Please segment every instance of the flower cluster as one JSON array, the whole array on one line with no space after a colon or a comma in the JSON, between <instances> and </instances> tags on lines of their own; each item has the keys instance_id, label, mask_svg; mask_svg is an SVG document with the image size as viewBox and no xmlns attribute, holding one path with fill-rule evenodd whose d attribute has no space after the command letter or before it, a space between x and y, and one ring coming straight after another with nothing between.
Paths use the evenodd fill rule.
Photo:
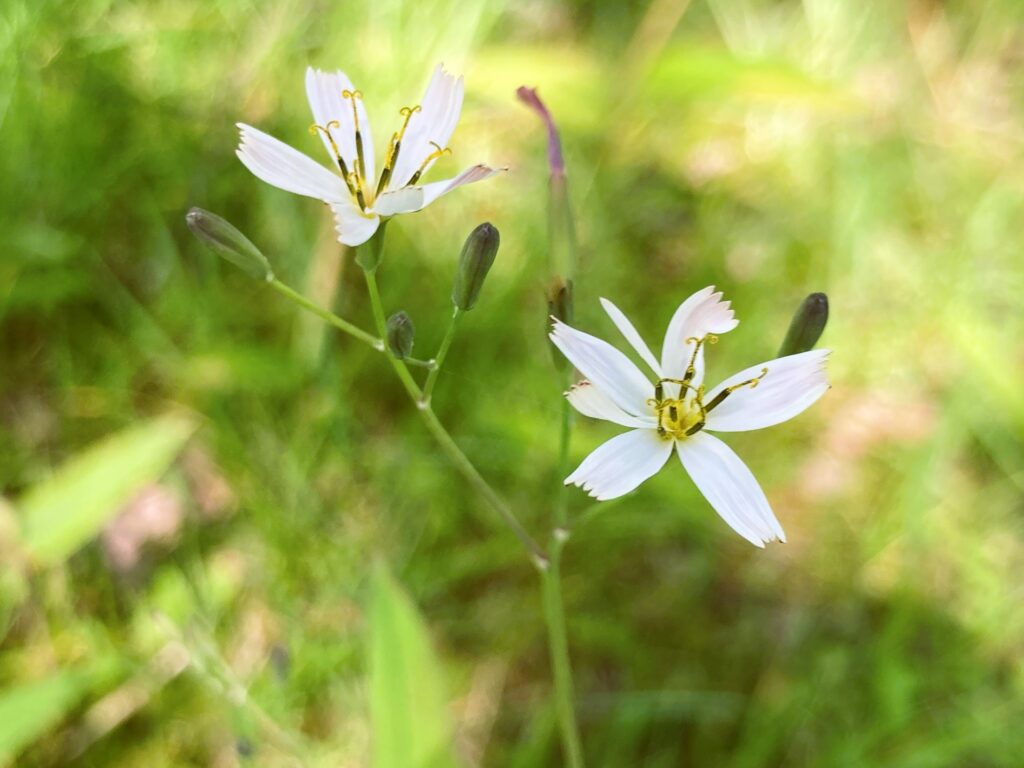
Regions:
<instances>
[{"instance_id":1,"label":"flower cluster","mask_svg":"<svg viewBox=\"0 0 1024 768\"><path fill-rule=\"evenodd\" d=\"M566 325L567 311L553 317L552 342L584 378L565 394L578 412L631 429L599 446L565 479L599 500L613 499L631 491L662 468L674 452L709 503L736 532L759 547L772 540L785 541L785 535L755 477L735 453L710 432L746 431L772 426L798 415L820 398L829 387L825 371L828 350L805 351L755 365L708 389L704 386L704 349L738 325L729 303L710 286L684 300L669 323L658 360L623 313L607 299L600 300L607 314L654 376L645 375L626 355L604 341ZM239 159L259 178L281 189L322 200L333 210L340 242L353 247L369 240L388 216L419 210L457 187L488 178L498 171L486 165L473 165L454 178L423 184L420 180L445 153L459 118L463 101L463 82L437 66L420 104L400 110L401 124L387 142L380 173L376 174L375 146L361 94L343 72L327 73L311 68L306 72L306 92L314 120L310 132L320 137L334 170L249 125L240 124ZM453 296L457 314L472 307L494 255L470 257L464 252ZM554 121L534 90L523 88L518 96L544 119L550 133L550 160L554 177L565 173ZM407 358L412 348L412 321L403 313L394 314L385 329L389 347L398 360ZM224 247L232 254L248 243L232 260L273 279L266 260L248 252L256 249L240 234ZM190 226L208 240L218 221L190 217ZM824 325L824 317L815 304L808 309L816 318L809 349ZM426 385L423 403L428 403L436 368ZM801 334L792 334L786 345L802 345Z\"/></svg>"}]
</instances>

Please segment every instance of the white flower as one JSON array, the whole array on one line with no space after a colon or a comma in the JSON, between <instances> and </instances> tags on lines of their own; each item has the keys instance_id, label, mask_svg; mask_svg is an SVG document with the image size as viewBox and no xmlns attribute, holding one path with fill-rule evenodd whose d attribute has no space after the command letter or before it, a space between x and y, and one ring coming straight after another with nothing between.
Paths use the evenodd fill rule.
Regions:
<instances>
[{"instance_id":1,"label":"white flower","mask_svg":"<svg viewBox=\"0 0 1024 768\"><path fill-rule=\"evenodd\" d=\"M453 178L421 185L420 179L441 155L450 154L447 144L458 122L463 102L464 82L437 66L420 105L401 109L401 126L389 139L380 176L375 175L374 143L361 94L343 72L328 73L308 67L306 74L306 93L315 120L309 132L319 134L335 171L329 170L302 153L249 125L238 123L242 139L236 154L251 172L265 182L285 190L325 201L334 213L340 242L352 247L364 243L375 233L383 217L420 210L456 187L485 179L499 171L484 165L474 165Z\"/></svg>"},{"instance_id":2,"label":"white flower","mask_svg":"<svg viewBox=\"0 0 1024 768\"><path fill-rule=\"evenodd\" d=\"M621 352L602 340L577 330L555 319L550 339L586 379L565 393L571 404L582 414L632 428L597 447L564 482L579 486L600 501L627 494L664 466L674 447L686 471L715 510L736 532L757 546L786 537L751 471L727 445L708 432L746 431L768 427L795 417L820 398L829 387L824 366L829 350L814 350L755 365L734 375L708 391L704 387L704 347L738 325L733 312L714 287L707 287L683 301L668 326L659 363L625 315L609 301L601 298L602 305L623 336L654 373L654 382Z\"/></svg>"}]
</instances>

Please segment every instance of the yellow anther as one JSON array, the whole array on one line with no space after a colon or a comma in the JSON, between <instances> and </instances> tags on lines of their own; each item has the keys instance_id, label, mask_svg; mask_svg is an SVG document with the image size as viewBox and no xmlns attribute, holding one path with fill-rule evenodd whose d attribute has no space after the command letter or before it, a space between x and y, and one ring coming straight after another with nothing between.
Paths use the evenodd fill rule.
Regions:
<instances>
[{"instance_id":1,"label":"yellow anther","mask_svg":"<svg viewBox=\"0 0 1024 768\"><path fill-rule=\"evenodd\" d=\"M321 131L327 139L331 147L336 159L340 159L341 156L336 143L330 131L331 128L341 129L339 120L331 120L324 126L315 123L309 126L310 135L315 135Z\"/></svg>"},{"instance_id":2,"label":"yellow anther","mask_svg":"<svg viewBox=\"0 0 1024 768\"><path fill-rule=\"evenodd\" d=\"M402 140L411 118L414 113L421 111L421 107L418 104L413 107L404 107L400 110L400 114L404 118L400 129L392 135L385 160L384 168L382 172L380 184L378 190L382 189L386 184L392 170L397 160L401 145Z\"/></svg>"},{"instance_id":3,"label":"yellow anther","mask_svg":"<svg viewBox=\"0 0 1024 768\"><path fill-rule=\"evenodd\" d=\"M748 385L751 389L756 388L762 379L768 374L769 370L766 366L758 376L738 386Z\"/></svg>"}]
</instances>

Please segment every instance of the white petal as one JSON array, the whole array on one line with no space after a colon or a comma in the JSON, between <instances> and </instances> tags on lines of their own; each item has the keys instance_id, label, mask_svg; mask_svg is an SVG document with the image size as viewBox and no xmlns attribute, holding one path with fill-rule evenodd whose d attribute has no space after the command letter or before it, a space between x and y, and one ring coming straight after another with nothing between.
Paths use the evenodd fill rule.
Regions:
<instances>
[{"instance_id":1,"label":"white petal","mask_svg":"<svg viewBox=\"0 0 1024 768\"><path fill-rule=\"evenodd\" d=\"M331 121L338 121L339 127L329 129L350 172L355 170L357 157L352 102L342 96L343 91L355 92L355 88L349 78L341 71L330 73L307 67L306 78L306 92L315 123L326 128ZM363 146L367 183L375 188L374 147L370 126L362 99L356 99L356 103L360 125L360 134ZM322 132L318 131L332 164L337 164L329 142Z\"/></svg>"},{"instance_id":2,"label":"white petal","mask_svg":"<svg viewBox=\"0 0 1024 768\"><path fill-rule=\"evenodd\" d=\"M621 409L631 415L649 415L651 408L646 402L654 396L654 387L632 362L621 352L602 340L577 330L556 319L550 337L556 346L577 369Z\"/></svg>"},{"instance_id":3,"label":"white petal","mask_svg":"<svg viewBox=\"0 0 1024 768\"><path fill-rule=\"evenodd\" d=\"M694 345L686 341L691 338L701 338L709 334L721 334L734 329L738 324L728 301L721 301L722 293L714 291L714 286L709 286L687 298L679 307L670 322L665 336L662 353L662 375L671 378L682 378L692 355ZM704 374L703 347L695 360L696 374L692 381L695 387L702 383ZM666 392L673 396L679 391L677 385L666 385Z\"/></svg>"},{"instance_id":4,"label":"white petal","mask_svg":"<svg viewBox=\"0 0 1024 768\"><path fill-rule=\"evenodd\" d=\"M339 242L352 247L360 245L368 240L378 229L380 222L379 216L362 213L354 204L347 200L339 203L335 203L330 206L335 217L336 228Z\"/></svg>"},{"instance_id":5,"label":"white petal","mask_svg":"<svg viewBox=\"0 0 1024 768\"><path fill-rule=\"evenodd\" d=\"M442 65L438 65L429 83L418 111L411 117L402 140L402 146L388 188L394 190L404 187L430 154L438 147L446 148L460 116L463 101L464 85L461 77L457 78L445 71ZM433 164L433 160L421 169L424 174Z\"/></svg>"},{"instance_id":6,"label":"white petal","mask_svg":"<svg viewBox=\"0 0 1024 768\"><path fill-rule=\"evenodd\" d=\"M565 395L574 408L583 415L612 422L626 427L656 429L657 425L657 420L655 416L634 416L626 413L589 381L584 380L573 386Z\"/></svg>"},{"instance_id":7,"label":"white petal","mask_svg":"<svg viewBox=\"0 0 1024 768\"><path fill-rule=\"evenodd\" d=\"M626 494L634 489L664 466L671 452L672 440L662 439L653 429L637 429L612 438L593 451L565 481L566 484L575 484L599 500L607 500Z\"/></svg>"},{"instance_id":8,"label":"white petal","mask_svg":"<svg viewBox=\"0 0 1024 768\"><path fill-rule=\"evenodd\" d=\"M236 153L244 165L256 176L267 183L290 192L332 202L348 199L349 195L341 177L320 165L306 155L276 139L248 125L238 124L241 135L241 143Z\"/></svg>"},{"instance_id":9,"label":"white petal","mask_svg":"<svg viewBox=\"0 0 1024 768\"><path fill-rule=\"evenodd\" d=\"M635 328L625 315L609 299L601 298L600 303L613 322L629 343L639 355L651 368L654 373L661 378L661 367L649 348Z\"/></svg>"},{"instance_id":10,"label":"white petal","mask_svg":"<svg viewBox=\"0 0 1024 768\"><path fill-rule=\"evenodd\" d=\"M495 169L482 164L468 168L456 177L420 186L408 187L383 193L374 203L374 210L382 215L391 215L419 211L443 195L461 186L486 179L498 173L505 172L506 168Z\"/></svg>"},{"instance_id":11,"label":"white petal","mask_svg":"<svg viewBox=\"0 0 1024 768\"><path fill-rule=\"evenodd\" d=\"M714 431L741 431L758 429L775 425L795 417L819 399L829 388L825 366L829 350L814 350L781 358L751 367L727 379L704 396L704 403L708 403L724 388L758 377L766 368L768 372L753 389L748 386L734 391L712 411L708 413L705 428Z\"/></svg>"},{"instance_id":12,"label":"white petal","mask_svg":"<svg viewBox=\"0 0 1024 768\"><path fill-rule=\"evenodd\" d=\"M785 535L756 479L739 457L723 441L703 432L698 433L676 443L677 452L684 467L698 488L719 515L738 533L756 546L763 547L765 543L776 539L785 542Z\"/></svg>"},{"instance_id":13,"label":"white petal","mask_svg":"<svg viewBox=\"0 0 1024 768\"><path fill-rule=\"evenodd\" d=\"M408 187L401 189L382 193L374 202L373 211L382 216L388 216L420 210L423 206L423 190L419 187Z\"/></svg>"}]
</instances>

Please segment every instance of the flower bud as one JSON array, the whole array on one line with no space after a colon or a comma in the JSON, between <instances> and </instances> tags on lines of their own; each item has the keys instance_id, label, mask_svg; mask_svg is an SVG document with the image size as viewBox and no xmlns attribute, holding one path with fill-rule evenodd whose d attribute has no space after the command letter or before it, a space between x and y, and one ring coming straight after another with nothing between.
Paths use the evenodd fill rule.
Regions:
<instances>
[{"instance_id":1,"label":"flower bud","mask_svg":"<svg viewBox=\"0 0 1024 768\"><path fill-rule=\"evenodd\" d=\"M568 324L572 322L574 307L573 281L556 276L547 291L546 299L549 318L553 317ZM552 354L552 358L556 368L562 371L569 371L571 367L566 357L558 352L554 345L548 345Z\"/></svg>"},{"instance_id":2,"label":"flower bud","mask_svg":"<svg viewBox=\"0 0 1024 768\"><path fill-rule=\"evenodd\" d=\"M556 277L548 291L547 296L548 315L566 323L571 323L573 315L573 284L571 280L564 280L560 277Z\"/></svg>"},{"instance_id":3,"label":"flower bud","mask_svg":"<svg viewBox=\"0 0 1024 768\"><path fill-rule=\"evenodd\" d=\"M411 318L403 311L399 311L389 317L386 322L386 337L389 349L396 358L400 360L407 358L411 353L413 347L415 330Z\"/></svg>"},{"instance_id":4,"label":"flower bud","mask_svg":"<svg viewBox=\"0 0 1024 768\"><path fill-rule=\"evenodd\" d=\"M221 217L200 208L194 207L186 214L186 221L189 228L195 236L217 254L239 267L252 277L269 280L273 279L273 272L267 259L255 245L235 227Z\"/></svg>"},{"instance_id":5,"label":"flower bud","mask_svg":"<svg viewBox=\"0 0 1024 768\"><path fill-rule=\"evenodd\" d=\"M818 292L807 296L795 313L784 341L779 351L779 358L812 350L819 339L827 323L829 310L828 301L826 294Z\"/></svg>"},{"instance_id":6,"label":"flower bud","mask_svg":"<svg viewBox=\"0 0 1024 768\"><path fill-rule=\"evenodd\" d=\"M471 310L476 302L487 274L493 263L500 243L499 231L491 223L484 223L475 228L466 241L463 247L452 292L452 301L456 308L463 311Z\"/></svg>"}]
</instances>

